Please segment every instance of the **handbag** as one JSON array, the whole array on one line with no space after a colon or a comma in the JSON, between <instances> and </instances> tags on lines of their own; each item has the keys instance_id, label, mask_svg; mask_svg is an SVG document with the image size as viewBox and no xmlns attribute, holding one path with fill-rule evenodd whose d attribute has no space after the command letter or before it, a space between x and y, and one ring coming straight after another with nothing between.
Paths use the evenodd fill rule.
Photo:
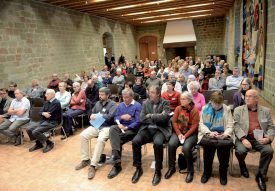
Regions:
<instances>
[{"instance_id":1,"label":"handbag","mask_svg":"<svg viewBox=\"0 0 275 191\"><path fill-rule=\"evenodd\" d=\"M206 135L204 135L200 142L200 143L202 146L206 146L223 147L232 147L234 145L233 140L232 138L228 137L229 138L220 139L215 137L211 137Z\"/></svg>"}]
</instances>

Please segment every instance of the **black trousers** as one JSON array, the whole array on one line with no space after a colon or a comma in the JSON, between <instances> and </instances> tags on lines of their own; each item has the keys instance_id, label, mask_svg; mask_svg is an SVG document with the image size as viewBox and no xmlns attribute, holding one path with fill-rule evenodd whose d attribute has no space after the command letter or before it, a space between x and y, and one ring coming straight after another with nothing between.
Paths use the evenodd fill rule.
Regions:
<instances>
[{"instance_id":1,"label":"black trousers","mask_svg":"<svg viewBox=\"0 0 275 191\"><path fill-rule=\"evenodd\" d=\"M192 149L196 144L197 142L197 134L193 134L187 138L182 146L182 151L184 154L186 159L187 165L187 171L190 172L194 172L193 158ZM177 148L181 145L177 135L174 133L173 133L169 141L168 145L169 165L169 169L175 169L176 153Z\"/></svg>"},{"instance_id":2,"label":"black trousers","mask_svg":"<svg viewBox=\"0 0 275 191\"><path fill-rule=\"evenodd\" d=\"M47 137L43 134L51 129L57 126L58 124L58 122L50 122L44 121L42 122L36 123L32 125L26 130L29 136L31 141L34 140L36 140L43 144L47 141Z\"/></svg>"},{"instance_id":3,"label":"black trousers","mask_svg":"<svg viewBox=\"0 0 275 191\"><path fill-rule=\"evenodd\" d=\"M136 136L137 132L136 130L126 130L125 133L122 133L121 129L116 125L114 125L110 127L109 134L110 141L112 149L112 154L118 158L121 158L122 145L130 141ZM118 163L113 166L121 166L121 163Z\"/></svg>"},{"instance_id":4,"label":"black trousers","mask_svg":"<svg viewBox=\"0 0 275 191\"><path fill-rule=\"evenodd\" d=\"M268 168L271 161L273 157L273 152L274 152L272 147L271 144L265 144L267 145L260 144L257 140L253 139L248 139L252 146L252 148L261 153L258 172L259 172L264 176L268 175L267 174ZM236 139L235 146L235 154L239 162L240 167L246 163L244 161L246 157L247 156L248 150L239 139Z\"/></svg>"},{"instance_id":5,"label":"black trousers","mask_svg":"<svg viewBox=\"0 0 275 191\"><path fill-rule=\"evenodd\" d=\"M207 146L203 145L203 149L204 167L204 172L207 176L211 176L212 172L213 158L214 160L215 153L217 149L217 154L220 165L219 164L219 169L220 175L226 175L227 173L228 166L230 153L231 146L225 147L221 147Z\"/></svg>"},{"instance_id":6,"label":"black trousers","mask_svg":"<svg viewBox=\"0 0 275 191\"><path fill-rule=\"evenodd\" d=\"M163 155L163 144L165 141L165 137L162 132L157 129L150 129L150 130L147 128L138 132L138 133L134 138L132 141L133 161L133 166L138 167L136 168L141 168L142 164L141 159L142 158L141 149L142 145L146 144L147 143L153 142L154 151L155 161L156 161L155 166L155 170L159 171L162 169Z\"/></svg>"}]
</instances>

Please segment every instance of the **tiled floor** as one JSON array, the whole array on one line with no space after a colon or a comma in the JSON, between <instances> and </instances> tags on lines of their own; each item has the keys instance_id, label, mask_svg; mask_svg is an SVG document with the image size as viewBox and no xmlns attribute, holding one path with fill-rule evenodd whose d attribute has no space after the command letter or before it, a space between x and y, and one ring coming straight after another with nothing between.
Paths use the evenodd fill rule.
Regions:
<instances>
[{"instance_id":1,"label":"tiled floor","mask_svg":"<svg viewBox=\"0 0 275 191\"><path fill-rule=\"evenodd\" d=\"M259 159L259 154L249 154L246 160L250 174L250 179L239 177L239 170L237 161L234 155L234 167L233 176L228 176L228 183L225 187L220 185L218 175L218 167L217 156L215 159L213 172L214 176L205 184L200 183L200 178L203 170L195 172L195 178L192 183L186 184L184 180L186 176L177 172L172 178L168 180L162 179L161 183L154 187L151 183L154 171L150 167L153 158L152 145L149 143L147 153L143 158L143 164L144 173L140 180L137 184L131 184L131 178L135 169L132 165L131 143L127 143L124 147L122 162L123 170L118 176L111 180L106 177L111 167L107 165L102 167L97 170L94 180L87 180L88 167L79 171L75 171L74 168L80 161L80 149L79 134L81 130L78 130L75 136L69 138L67 142L60 141L58 135L56 138L56 144L53 150L48 153L43 154L41 150L31 153L27 150L33 145L26 137L24 144L18 147L8 144L0 144L0 191L60 191L64 190L67 191L90 190L94 191L117 190L121 191L138 190L147 191L156 190L160 191L177 190L200 190L208 191L225 190L229 191L234 190L245 190L254 191L259 190L254 179L254 173L257 167ZM275 190L275 159L271 163L268 174L269 179L267 183L268 190ZM110 143L107 142L104 153L110 154ZM162 171L163 175L167 170L164 162L165 167ZM273 108L273 119L275 122L275 111ZM262 101L260 101L265 105L269 105ZM94 139L91 143L95 143Z\"/></svg>"}]
</instances>

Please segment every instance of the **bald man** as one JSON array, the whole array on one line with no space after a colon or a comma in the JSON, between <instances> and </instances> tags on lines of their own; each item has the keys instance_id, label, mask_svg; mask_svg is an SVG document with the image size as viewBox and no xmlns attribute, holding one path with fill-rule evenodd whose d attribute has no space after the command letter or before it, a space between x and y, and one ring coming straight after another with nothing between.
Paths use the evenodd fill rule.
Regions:
<instances>
[{"instance_id":1,"label":"bald man","mask_svg":"<svg viewBox=\"0 0 275 191\"><path fill-rule=\"evenodd\" d=\"M30 138L30 140L36 140L36 144L31 148L30 147L29 152L32 152L36 150L44 147L43 144L46 144L46 146L43 150L43 154L49 151L54 147L54 143L49 140L48 139L44 134L44 133L57 126L59 123L61 119L61 106L60 102L56 99L55 98L55 91L52 89L47 89L45 96L47 101L44 104L39 113L40 116L41 114L42 119L40 122L32 125L27 129L27 132Z\"/></svg>"},{"instance_id":2,"label":"bald man","mask_svg":"<svg viewBox=\"0 0 275 191\"><path fill-rule=\"evenodd\" d=\"M60 80L57 73L53 73L52 75L52 79L48 85L47 87L50 89L55 89L53 90L58 91L58 85L60 81Z\"/></svg>"},{"instance_id":3,"label":"bald man","mask_svg":"<svg viewBox=\"0 0 275 191\"><path fill-rule=\"evenodd\" d=\"M245 163L245 159L248 151L255 150L260 152L261 154L259 165L256 175L256 179L258 186L261 191L266 189L265 179L266 177L269 165L273 157L273 150L271 144L274 138L275 132L275 128L273 123L271 114L269 109L265 107L259 105L259 97L257 91L253 89L247 91L245 95L245 99L246 105L241 106L237 107L234 111L234 129L236 137L235 144L236 148L235 154L239 162L240 170L243 177L249 178L249 174ZM262 130L263 134L260 138L255 134L255 130Z\"/></svg>"}]
</instances>

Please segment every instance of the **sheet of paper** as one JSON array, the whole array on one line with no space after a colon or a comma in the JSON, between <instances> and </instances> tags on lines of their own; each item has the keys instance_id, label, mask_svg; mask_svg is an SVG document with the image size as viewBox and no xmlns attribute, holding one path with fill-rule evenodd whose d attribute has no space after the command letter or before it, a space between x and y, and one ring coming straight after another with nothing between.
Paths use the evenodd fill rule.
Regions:
<instances>
[{"instance_id":1,"label":"sheet of paper","mask_svg":"<svg viewBox=\"0 0 275 191\"><path fill-rule=\"evenodd\" d=\"M105 122L105 118L103 118L102 114L98 113L97 112L96 117L94 120L90 120L90 124L94 127L97 128L101 127L101 125Z\"/></svg>"}]
</instances>

